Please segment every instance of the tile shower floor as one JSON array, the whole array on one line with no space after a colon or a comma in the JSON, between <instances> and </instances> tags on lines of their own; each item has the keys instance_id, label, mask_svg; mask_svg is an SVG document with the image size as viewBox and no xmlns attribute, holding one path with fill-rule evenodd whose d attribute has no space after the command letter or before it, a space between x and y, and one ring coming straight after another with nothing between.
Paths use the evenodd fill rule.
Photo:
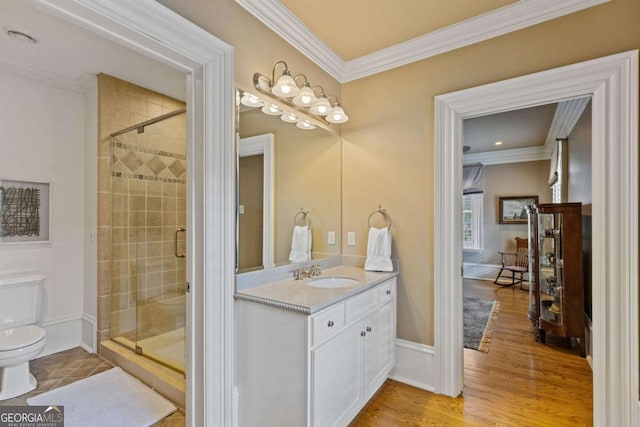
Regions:
<instances>
[{"instance_id":1,"label":"tile shower floor","mask_svg":"<svg viewBox=\"0 0 640 427\"><path fill-rule=\"evenodd\" d=\"M80 348L76 348L40 358L30 362L31 371L38 381L38 385L36 389L27 394L11 399L0 401L0 406L17 405L26 405L26 400L29 398L64 385L71 383L112 368L113 364L96 354L89 353ZM155 424L156 427L183 427L185 423L184 413L180 410Z\"/></svg>"}]
</instances>

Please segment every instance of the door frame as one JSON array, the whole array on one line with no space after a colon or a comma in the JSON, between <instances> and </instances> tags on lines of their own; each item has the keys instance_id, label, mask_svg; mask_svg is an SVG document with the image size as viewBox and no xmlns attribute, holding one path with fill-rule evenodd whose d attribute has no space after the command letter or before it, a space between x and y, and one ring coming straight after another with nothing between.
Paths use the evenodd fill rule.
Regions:
<instances>
[{"instance_id":1,"label":"door frame","mask_svg":"<svg viewBox=\"0 0 640 427\"><path fill-rule=\"evenodd\" d=\"M187 281L191 284L187 299L186 358L186 409L187 425L233 425L235 403L233 397L233 320L235 193L234 102L233 67L233 49L221 40L154 0L28 0L41 9L185 73L187 77Z\"/></svg>"},{"instance_id":2,"label":"door frame","mask_svg":"<svg viewBox=\"0 0 640 427\"><path fill-rule=\"evenodd\" d=\"M275 237L275 202L274 133L268 133L250 137L242 138L238 138L238 156L243 157L257 155L263 155L263 247L262 251L263 255L263 268L269 268L274 267Z\"/></svg>"},{"instance_id":3,"label":"door frame","mask_svg":"<svg viewBox=\"0 0 640 427\"><path fill-rule=\"evenodd\" d=\"M592 160L593 235L593 425L637 425L639 420L638 313L638 51L634 50L584 62L438 96L435 100L435 255L434 288L435 332L434 386L437 393L456 396L462 392L464 367L463 355L462 254L461 221L455 220L461 211L463 119L470 118L587 96L592 98Z\"/></svg>"}]
</instances>

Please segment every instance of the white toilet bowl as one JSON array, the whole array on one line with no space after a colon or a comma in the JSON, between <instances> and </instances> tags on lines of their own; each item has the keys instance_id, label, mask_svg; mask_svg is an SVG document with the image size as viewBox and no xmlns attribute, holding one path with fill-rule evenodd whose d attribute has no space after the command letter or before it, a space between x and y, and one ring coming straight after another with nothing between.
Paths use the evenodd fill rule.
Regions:
<instances>
[{"instance_id":1,"label":"white toilet bowl","mask_svg":"<svg viewBox=\"0 0 640 427\"><path fill-rule=\"evenodd\" d=\"M2 370L2 380L0 384L0 400L6 400L26 393L36 388L37 382L29 370L29 361L33 359L42 352L46 343L46 335L44 330L34 324L15 328L0 330L0 367Z\"/></svg>"},{"instance_id":2,"label":"white toilet bowl","mask_svg":"<svg viewBox=\"0 0 640 427\"><path fill-rule=\"evenodd\" d=\"M34 273L0 273L0 368L2 372L2 379L0 383L0 401L12 398L26 393L36 388L37 382L33 375L29 372L29 361L38 356L43 350L46 343L46 333L44 329L36 325L40 319L40 306L41 296L45 275Z\"/></svg>"}]
</instances>

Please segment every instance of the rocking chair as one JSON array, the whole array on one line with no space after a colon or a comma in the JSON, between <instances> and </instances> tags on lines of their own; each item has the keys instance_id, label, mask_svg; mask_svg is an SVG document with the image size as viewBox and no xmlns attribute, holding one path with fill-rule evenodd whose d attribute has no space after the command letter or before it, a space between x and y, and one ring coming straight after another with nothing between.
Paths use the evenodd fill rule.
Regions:
<instances>
[{"instance_id":1,"label":"rocking chair","mask_svg":"<svg viewBox=\"0 0 640 427\"><path fill-rule=\"evenodd\" d=\"M494 282L494 284L502 286L513 286L520 283L520 289L523 289L522 284L524 280L523 275L528 272L528 240L525 238L516 237L516 253L499 252L501 256L501 261L502 265L499 273ZM510 279L510 283L499 282L500 277ZM519 278L516 278L516 274L519 274Z\"/></svg>"}]
</instances>

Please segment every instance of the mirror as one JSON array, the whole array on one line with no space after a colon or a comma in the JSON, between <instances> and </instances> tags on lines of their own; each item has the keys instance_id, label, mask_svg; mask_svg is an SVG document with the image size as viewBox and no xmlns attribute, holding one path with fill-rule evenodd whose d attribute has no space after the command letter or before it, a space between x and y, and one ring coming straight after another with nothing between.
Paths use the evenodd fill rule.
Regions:
<instances>
[{"instance_id":1,"label":"mirror","mask_svg":"<svg viewBox=\"0 0 640 427\"><path fill-rule=\"evenodd\" d=\"M319 127L311 130L298 129L295 124L283 121L280 117L263 113L260 108L251 108L238 103L238 216L237 265L238 273L287 264L289 263L294 225L311 227L311 260L340 254L341 216L341 136ZM237 100L242 93L238 90Z\"/></svg>"}]
</instances>

